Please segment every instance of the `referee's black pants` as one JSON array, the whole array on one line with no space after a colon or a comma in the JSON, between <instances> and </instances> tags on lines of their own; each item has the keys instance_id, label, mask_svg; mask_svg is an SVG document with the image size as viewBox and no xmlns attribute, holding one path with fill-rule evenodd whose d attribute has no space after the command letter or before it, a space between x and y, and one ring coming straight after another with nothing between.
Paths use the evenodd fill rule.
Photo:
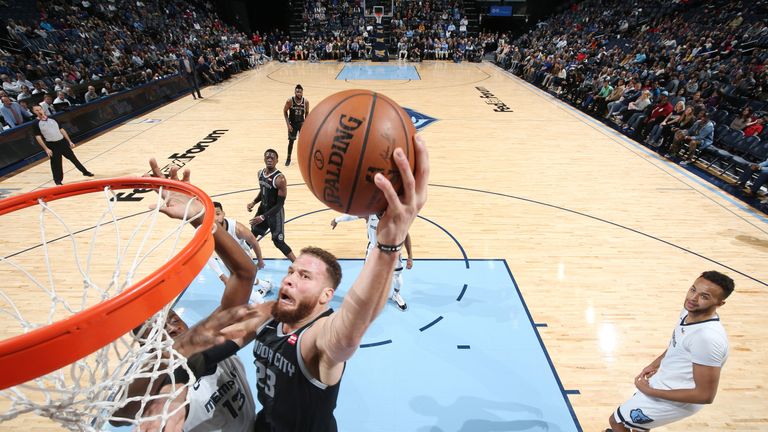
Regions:
<instances>
[{"instance_id":1,"label":"referee's black pants","mask_svg":"<svg viewBox=\"0 0 768 432\"><path fill-rule=\"evenodd\" d=\"M54 180L56 184L61 184L63 179L62 156L70 160L81 173L86 174L88 171L77 158L66 140L63 139L58 141L46 143L48 147L53 153L50 158L50 162Z\"/></svg>"}]
</instances>

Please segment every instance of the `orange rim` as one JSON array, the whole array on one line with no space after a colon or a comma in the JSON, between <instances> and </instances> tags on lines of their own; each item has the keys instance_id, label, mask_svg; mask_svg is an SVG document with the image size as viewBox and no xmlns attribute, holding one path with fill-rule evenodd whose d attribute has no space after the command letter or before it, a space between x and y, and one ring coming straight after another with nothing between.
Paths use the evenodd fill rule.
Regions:
<instances>
[{"instance_id":1,"label":"orange rim","mask_svg":"<svg viewBox=\"0 0 768 432\"><path fill-rule=\"evenodd\" d=\"M161 186L171 191L176 191L197 197L204 204L205 210L201 226L195 233L191 241L162 267L126 289L118 295L62 320L30 332L0 341L0 369L9 373L0 374L0 389L6 389L59 369L92 353L131 330L169 303L191 283L204 266L214 249L212 230L214 219L214 210L211 198L200 189L190 184L167 179L147 177L132 177L98 180L70 184L48 189L44 189L0 200L0 215L36 205L39 199L49 202L68 197L93 192L100 192L109 186L112 190L157 188Z\"/></svg>"}]
</instances>

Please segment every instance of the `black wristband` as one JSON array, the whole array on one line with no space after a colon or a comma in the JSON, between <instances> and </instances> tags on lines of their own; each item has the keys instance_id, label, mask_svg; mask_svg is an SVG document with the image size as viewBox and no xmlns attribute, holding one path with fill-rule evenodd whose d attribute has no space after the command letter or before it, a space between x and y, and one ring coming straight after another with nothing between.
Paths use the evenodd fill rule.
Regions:
<instances>
[{"instance_id":1,"label":"black wristband","mask_svg":"<svg viewBox=\"0 0 768 432\"><path fill-rule=\"evenodd\" d=\"M404 241L397 245L388 245L377 242L377 243L376 247L380 250L385 253L391 253L398 252L402 249L404 242Z\"/></svg>"}]
</instances>

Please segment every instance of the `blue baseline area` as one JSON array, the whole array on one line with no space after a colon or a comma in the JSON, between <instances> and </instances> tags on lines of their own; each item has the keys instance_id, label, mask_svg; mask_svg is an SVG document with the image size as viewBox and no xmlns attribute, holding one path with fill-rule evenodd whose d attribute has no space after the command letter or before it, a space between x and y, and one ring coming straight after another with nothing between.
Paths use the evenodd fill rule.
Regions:
<instances>
[{"instance_id":1,"label":"blue baseline area","mask_svg":"<svg viewBox=\"0 0 768 432\"><path fill-rule=\"evenodd\" d=\"M451 432L520 431L582 431L568 400L567 391L563 389L506 262L502 260L416 260L413 269L404 271L403 295L409 306L407 312L400 312L391 301L366 334L360 348L348 363L341 386L336 415L341 432L387 431ZM213 272L206 268L180 298L175 308L190 325L215 309L224 288ZM363 260L341 260L344 278L331 306L337 308L362 266ZM258 276L278 282L288 267L287 260L267 260L267 266ZM256 383L251 344L239 353L245 365L250 383ZM274 291L267 296L267 301L277 296Z\"/></svg>"},{"instance_id":2,"label":"blue baseline area","mask_svg":"<svg viewBox=\"0 0 768 432\"><path fill-rule=\"evenodd\" d=\"M420 80L420 76L414 66L408 65L345 65L336 78L338 80Z\"/></svg>"}]
</instances>

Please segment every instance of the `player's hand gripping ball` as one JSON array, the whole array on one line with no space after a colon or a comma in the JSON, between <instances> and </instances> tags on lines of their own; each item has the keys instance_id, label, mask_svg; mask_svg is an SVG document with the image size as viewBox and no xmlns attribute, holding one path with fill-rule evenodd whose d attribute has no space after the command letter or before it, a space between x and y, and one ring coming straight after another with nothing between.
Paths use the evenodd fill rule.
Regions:
<instances>
[{"instance_id":1,"label":"player's hand gripping ball","mask_svg":"<svg viewBox=\"0 0 768 432\"><path fill-rule=\"evenodd\" d=\"M398 169L393 160L393 151L398 147L403 149L409 161L411 172L414 168L414 149L415 129L409 115L393 100L379 93L367 90L347 90L332 95L324 99L312 110L302 126L297 153L301 173L306 184L317 198L329 207L340 212L360 216L378 213L386 208L386 199L374 183L374 175L379 172L389 179L398 192L402 192L402 183Z\"/></svg>"}]
</instances>

